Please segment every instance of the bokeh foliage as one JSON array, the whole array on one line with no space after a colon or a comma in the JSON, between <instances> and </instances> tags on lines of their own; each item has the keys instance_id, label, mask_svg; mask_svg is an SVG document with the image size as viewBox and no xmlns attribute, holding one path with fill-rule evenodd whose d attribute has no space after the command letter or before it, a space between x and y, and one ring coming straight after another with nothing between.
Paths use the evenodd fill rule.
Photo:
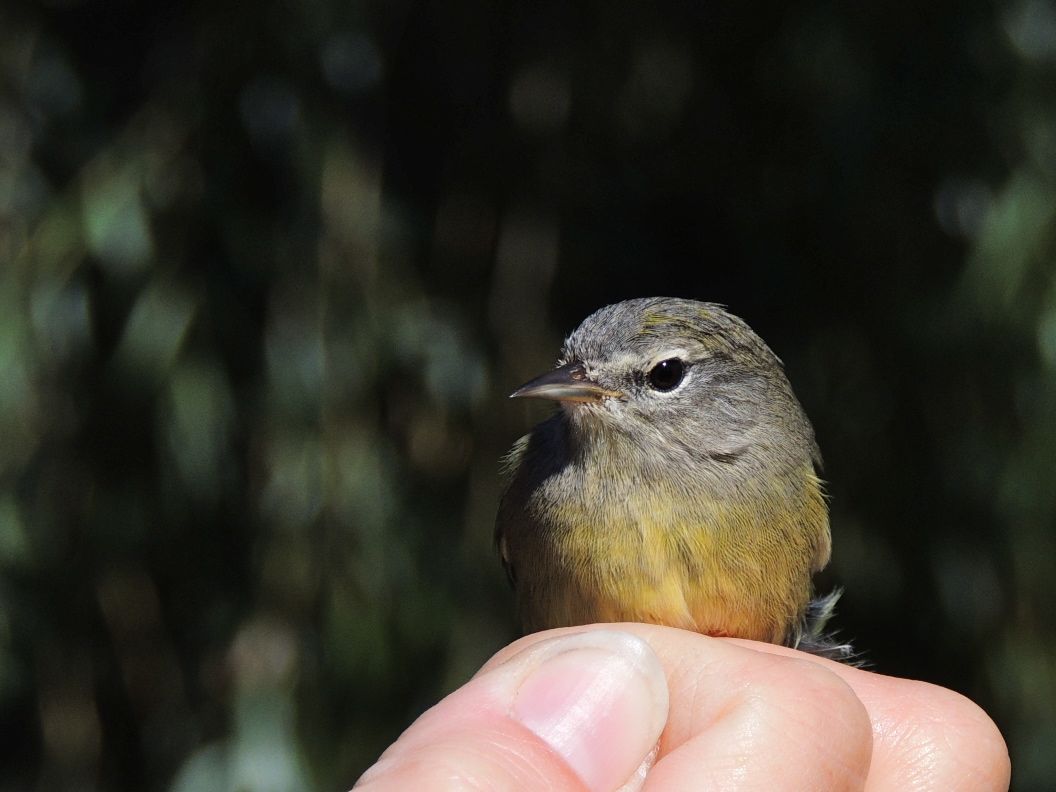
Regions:
<instances>
[{"instance_id":1,"label":"bokeh foliage","mask_svg":"<svg viewBox=\"0 0 1056 792\"><path fill-rule=\"evenodd\" d=\"M1056 7L1051 0L949 3L450 2L163 3L15 2L0 7L0 746L0 789L325 789L346 788L402 727L513 636L510 601L490 545L500 454L541 412L505 402L505 393L551 364L562 336L595 307L629 296L672 294L726 302L779 352L819 434L832 500L835 558L824 584L846 586L840 624L880 669L960 689L989 710L1011 744L1016 789L1044 789L1056 774L1056 496Z\"/></svg>"}]
</instances>

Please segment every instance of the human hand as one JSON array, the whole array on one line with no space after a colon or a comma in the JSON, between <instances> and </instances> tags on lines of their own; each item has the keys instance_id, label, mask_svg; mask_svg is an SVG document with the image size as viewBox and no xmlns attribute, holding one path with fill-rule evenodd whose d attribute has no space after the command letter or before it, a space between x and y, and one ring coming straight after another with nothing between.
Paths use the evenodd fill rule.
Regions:
<instances>
[{"instance_id":1,"label":"human hand","mask_svg":"<svg viewBox=\"0 0 1056 792\"><path fill-rule=\"evenodd\" d=\"M527 636L497 653L472 679L421 716L357 782L358 790L537 789L563 790L726 789L1007 790L1011 770L1005 744L993 721L976 705L955 692L926 683L883 676L769 644L708 637L678 629L642 624L608 624L546 631Z\"/></svg>"}]
</instances>

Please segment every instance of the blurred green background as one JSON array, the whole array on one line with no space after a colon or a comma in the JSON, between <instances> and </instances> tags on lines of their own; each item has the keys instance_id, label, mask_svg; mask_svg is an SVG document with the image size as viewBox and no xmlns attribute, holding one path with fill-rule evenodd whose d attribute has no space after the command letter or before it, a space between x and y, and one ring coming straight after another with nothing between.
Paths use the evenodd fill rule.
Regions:
<instances>
[{"instance_id":1,"label":"blurred green background","mask_svg":"<svg viewBox=\"0 0 1056 792\"><path fill-rule=\"evenodd\" d=\"M748 320L781 356L820 438L832 500L835 558L821 585L847 587L838 623L881 671L930 680L970 695L994 716L1011 746L1016 790L1049 789L1056 767L1056 12L1052 0L825 3L411 1L267 3L8 0L0 11L0 790L329 790L346 788L404 726L514 635L511 600L490 543L501 453L545 411L505 401L511 389L553 364L561 338L592 310L621 298L662 294L721 301Z\"/></svg>"}]
</instances>

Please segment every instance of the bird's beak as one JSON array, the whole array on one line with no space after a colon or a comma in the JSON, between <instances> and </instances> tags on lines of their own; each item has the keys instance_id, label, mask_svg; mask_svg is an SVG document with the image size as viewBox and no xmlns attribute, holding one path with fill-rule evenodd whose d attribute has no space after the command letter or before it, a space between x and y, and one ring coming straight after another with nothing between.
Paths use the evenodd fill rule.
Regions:
<instances>
[{"instance_id":1,"label":"bird's beak","mask_svg":"<svg viewBox=\"0 0 1056 792\"><path fill-rule=\"evenodd\" d=\"M623 396L620 392L606 389L588 377L582 364L578 361L567 364L534 379L519 388L511 394L509 398L542 398L565 402L597 403L606 398Z\"/></svg>"}]
</instances>

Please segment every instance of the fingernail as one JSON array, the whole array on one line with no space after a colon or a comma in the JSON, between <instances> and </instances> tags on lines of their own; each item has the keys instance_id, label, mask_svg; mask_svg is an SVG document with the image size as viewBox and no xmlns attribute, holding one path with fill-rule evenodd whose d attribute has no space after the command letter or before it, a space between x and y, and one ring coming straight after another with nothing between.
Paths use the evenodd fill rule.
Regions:
<instances>
[{"instance_id":1,"label":"fingernail","mask_svg":"<svg viewBox=\"0 0 1056 792\"><path fill-rule=\"evenodd\" d=\"M631 634L604 630L576 634L549 641L537 666L522 680L515 697L511 714L558 753L592 791L615 790L631 778L654 749L667 719L668 695L663 668L648 644Z\"/></svg>"}]
</instances>

